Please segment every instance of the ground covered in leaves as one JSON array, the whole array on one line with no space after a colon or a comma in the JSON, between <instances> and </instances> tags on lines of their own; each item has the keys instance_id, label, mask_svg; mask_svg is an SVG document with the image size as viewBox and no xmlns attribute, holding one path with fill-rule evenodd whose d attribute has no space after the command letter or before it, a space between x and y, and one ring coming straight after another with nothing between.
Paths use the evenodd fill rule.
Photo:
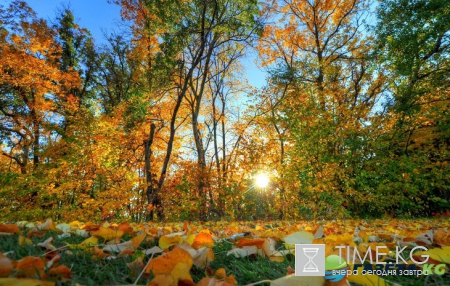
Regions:
<instances>
[{"instance_id":1,"label":"ground covered in leaves","mask_svg":"<svg viewBox=\"0 0 450 286\"><path fill-rule=\"evenodd\" d=\"M326 256L339 253L338 246L350 246L340 250L343 257L352 257L355 251L364 254L380 246L393 251L379 257L379 262L394 263L397 249L419 250L401 258L408 264L413 264L428 256L427 264L442 265L443 274L389 276L365 275L349 275L338 285L449 285L450 245L449 218L438 218L430 220L317 221L301 222L278 221L274 222L218 222L196 223L189 222L177 223L95 223L74 221L67 223L58 223L49 219L44 222L30 222L0 223L0 285L59 285L218 285L222 286L237 285L302 285L306 283L293 276L295 265L294 244L325 244ZM311 285L322 285L327 282L322 276L307 281ZM418 270L423 264L416 263Z\"/></svg>"}]
</instances>

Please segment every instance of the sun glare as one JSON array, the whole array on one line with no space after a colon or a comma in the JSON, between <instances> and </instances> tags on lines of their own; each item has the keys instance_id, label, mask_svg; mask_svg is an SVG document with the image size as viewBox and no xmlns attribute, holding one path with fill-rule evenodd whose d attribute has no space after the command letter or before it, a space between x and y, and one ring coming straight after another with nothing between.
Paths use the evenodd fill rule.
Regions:
<instances>
[{"instance_id":1,"label":"sun glare","mask_svg":"<svg viewBox=\"0 0 450 286\"><path fill-rule=\"evenodd\" d=\"M269 184L269 179L267 175L263 174L258 174L255 178L255 183L257 187L262 188L266 188Z\"/></svg>"}]
</instances>

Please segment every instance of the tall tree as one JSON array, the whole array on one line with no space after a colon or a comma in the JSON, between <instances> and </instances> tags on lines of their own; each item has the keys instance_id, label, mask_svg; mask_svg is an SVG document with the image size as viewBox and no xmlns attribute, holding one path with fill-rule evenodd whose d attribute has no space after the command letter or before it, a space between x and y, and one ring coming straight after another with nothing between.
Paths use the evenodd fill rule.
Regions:
<instances>
[{"instance_id":1,"label":"tall tree","mask_svg":"<svg viewBox=\"0 0 450 286\"><path fill-rule=\"evenodd\" d=\"M50 28L44 20L37 18L33 11L22 1L15 1L6 9L1 9L0 20L2 24L2 38L0 50L1 54L0 61L0 87L2 95L0 102L0 133L2 140L8 142L9 151L3 150L2 154L14 160L21 167L21 172L25 174L28 170L28 162L30 154L35 168L39 165L42 140L42 133L50 132L55 123L51 118L52 113L60 113L59 107L64 107L65 110L76 108L77 100L75 96L65 91L79 87L80 79L77 73L73 71L63 71L59 69L58 63L61 49L55 40L56 34L54 30Z\"/></svg>"},{"instance_id":2,"label":"tall tree","mask_svg":"<svg viewBox=\"0 0 450 286\"><path fill-rule=\"evenodd\" d=\"M449 155L449 87L448 76L450 69L450 4L446 1L435 0L429 1L390 1L381 1L377 13L379 20L376 29L379 47L378 51L386 70L390 71L389 80L391 97L390 108L392 115L391 129L382 154L391 154L389 166L390 176L389 180L402 186L405 204L401 208L413 214L436 212L450 207L448 203L448 185L444 182L450 171L448 167ZM390 188L396 189L391 183L385 182Z\"/></svg>"},{"instance_id":3,"label":"tall tree","mask_svg":"<svg viewBox=\"0 0 450 286\"><path fill-rule=\"evenodd\" d=\"M161 193L168 169L173 147L177 125L178 113L186 96L189 91L194 92L195 102L193 102L192 125L200 169L204 171L206 165L203 146L199 132L198 117L214 51L227 42L238 42L247 40L253 33L257 27L256 18L258 9L256 1L237 2L233 1L191 1L187 2L173 1L121 1L125 17L135 19L135 29L136 37L141 41L139 49L149 51L142 62L146 69L145 76L149 92L156 95L154 81L170 82L166 89L173 91L176 95L169 126L170 130L167 144L166 153L156 186L148 186L149 203L155 205L159 212L159 216L162 216ZM200 197L204 199L203 188L204 182L200 181L198 185ZM151 150L149 145L146 150ZM170 81L164 81L164 77ZM147 173L152 171L147 169Z\"/></svg>"},{"instance_id":4,"label":"tall tree","mask_svg":"<svg viewBox=\"0 0 450 286\"><path fill-rule=\"evenodd\" d=\"M370 37L362 32L364 19L367 15L367 2L358 0L338 1L285 0L266 3L266 9L275 16L278 23L267 26L259 47L263 64L277 68L272 68L272 82L279 91L274 93L278 116L288 127L286 141L296 146L292 149L290 165L297 170L295 175L301 182L302 186L299 194L306 206L315 210L314 214L331 215L342 211L341 203L355 196L349 184L358 168L349 162L362 161L364 151L360 142L368 130L369 123L373 120L372 110L380 95L384 80L383 74L370 68L370 60L367 56L372 45Z\"/></svg>"},{"instance_id":5,"label":"tall tree","mask_svg":"<svg viewBox=\"0 0 450 286\"><path fill-rule=\"evenodd\" d=\"M232 63L243 56L243 51L242 44L250 40L255 37L259 27L256 18L258 10L255 2L249 1L245 2L223 1L207 1L199 3L205 12L202 17L201 21L206 23L206 25L202 23L200 27L203 29L201 38L205 46L205 50L203 58L196 69L193 75L189 80L189 92L188 101L190 106L192 117L192 131L194 139L197 156L198 170L199 175L197 185L198 196L202 200L200 215L202 219L206 219L207 213L207 200L209 185L207 177L206 136L202 132L201 124L199 121L202 105L204 105L206 100L205 95L209 92L215 92L212 90L208 90L208 84L212 79L213 76L224 76L228 73ZM185 52L189 55L193 55L196 48L196 41L192 41ZM212 66L217 61L226 61L221 70L213 69Z\"/></svg>"}]
</instances>

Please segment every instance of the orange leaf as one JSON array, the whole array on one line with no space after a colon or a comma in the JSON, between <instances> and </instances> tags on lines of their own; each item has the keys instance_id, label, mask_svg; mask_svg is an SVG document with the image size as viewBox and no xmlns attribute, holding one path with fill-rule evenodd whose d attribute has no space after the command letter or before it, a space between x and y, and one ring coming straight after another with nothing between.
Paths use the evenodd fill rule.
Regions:
<instances>
[{"instance_id":1,"label":"orange leaf","mask_svg":"<svg viewBox=\"0 0 450 286\"><path fill-rule=\"evenodd\" d=\"M123 231L123 233L125 233L132 234L134 231L130 224L127 222L123 223L122 223L116 228L119 230Z\"/></svg>"},{"instance_id":2,"label":"orange leaf","mask_svg":"<svg viewBox=\"0 0 450 286\"><path fill-rule=\"evenodd\" d=\"M110 256L110 255L106 253L102 250L100 249L96 246L92 249L91 247L90 253L94 256L95 256L100 259L102 259Z\"/></svg>"},{"instance_id":3,"label":"orange leaf","mask_svg":"<svg viewBox=\"0 0 450 286\"><path fill-rule=\"evenodd\" d=\"M149 286L171 286L176 285L174 279L169 275L157 275L146 285Z\"/></svg>"},{"instance_id":4,"label":"orange leaf","mask_svg":"<svg viewBox=\"0 0 450 286\"><path fill-rule=\"evenodd\" d=\"M195 238L195 239L192 245L194 247L192 248L198 249L202 247L212 247L214 246L214 242L212 236L209 234L203 233L199 233Z\"/></svg>"},{"instance_id":5,"label":"orange leaf","mask_svg":"<svg viewBox=\"0 0 450 286\"><path fill-rule=\"evenodd\" d=\"M52 268L49 270L49 274L52 276L63 278L63 280L67 282L71 277L72 272L67 266L63 265L59 265L59 266Z\"/></svg>"},{"instance_id":6,"label":"orange leaf","mask_svg":"<svg viewBox=\"0 0 450 286\"><path fill-rule=\"evenodd\" d=\"M87 231L95 231L99 229L100 229L100 225L89 222L86 223L86 224L79 228L81 229L85 229Z\"/></svg>"},{"instance_id":7,"label":"orange leaf","mask_svg":"<svg viewBox=\"0 0 450 286\"><path fill-rule=\"evenodd\" d=\"M0 277L8 277L11 272L12 272L14 268L12 260L11 260L0 252Z\"/></svg>"},{"instance_id":8,"label":"orange leaf","mask_svg":"<svg viewBox=\"0 0 450 286\"><path fill-rule=\"evenodd\" d=\"M258 248L262 248L262 247L264 243L265 239L260 238L256 238L252 239L242 238L237 243L237 244L239 247L248 246L255 246Z\"/></svg>"},{"instance_id":9,"label":"orange leaf","mask_svg":"<svg viewBox=\"0 0 450 286\"><path fill-rule=\"evenodd\" d=\"M225 283L226 282L232 285L237 285L238 283L234 276L235 275L230 275L225 279Z\"/></svg>"},{"instance_id":10,"label":"orange leaf","mask_svg":"<svg viewBox=\"0 0 450 286\"><path fill-rule=\"evenodd\" d=\"M28 256L18 261L16 268L18 272L18 277L39 278L43 278L45 274L44 269L46 265L43 259L39 257Z\"/></svg>"},{"instance_id":11,"label":"orange leaf","mask_svg":"<svg viewBox=\"0 0 450 286\"><path fill-rule=\"evenodd\" d=\"M225 268L220 268L216 270L215 275L217 277L220 279L225 279L226 277L226 272Z\"/></svg>"},{"instance_id":12,"label":"orange leaf","mask_svg":"<svg viewBox=\"0 0 450 286\"><path fill-rule=\"evenodd\" d=\"M132 256L134 254L134 250L129 249L125 249L121 251L117 256L118 258L126 256Z\"/></svg>"},{"instance_id":13,"label":"orange leaf","mask_svg":"<svg viewBox=\"0 0 450 286\"><path fill-rule=\"evenodd\" d=\"M142 233L135 236L135 237L130 240L134 248L135 246L135 248L139 247L139 246L145 238L146 236L146 234L144 233Z\"/></svg>"},{"instance_id":14,"label":"orange leaf","mask_svg":"<svg viewBox=\"0 0 450 286\"><path fill-rule=\"evenodd\" d=\"M192 268L193 263L193 259L187 251L180 248L175 248L175 249L165 254L154 259L150 262L145 270L145 273L150 273L151 270L154 275L169 275L175 267L177 263L183 263Z\"/></svg>"},{"instance_id":15,"label":"orange leaf","mask_svg":"<svg viewBox=\"0 0 450 286\"><path fill-rule=\"evenodd\" d=\"M16 234L20 231L18 227L16 225L12 224L0 224L0 232L11 233Z\"/></svg>"}]
</instances>

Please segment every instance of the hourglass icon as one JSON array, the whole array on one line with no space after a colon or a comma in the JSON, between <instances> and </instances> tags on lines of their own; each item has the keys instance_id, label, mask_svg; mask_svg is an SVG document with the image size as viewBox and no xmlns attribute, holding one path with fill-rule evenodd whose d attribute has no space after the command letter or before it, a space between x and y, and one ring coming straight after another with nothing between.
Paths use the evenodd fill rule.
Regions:
<instances>
[{"instance_id":1,"label":"hourglass icon","mask_svg":"<svg viewBox=\"0 0 450 286\"><path fill-rule=\"evenodd\" d=\"M317 248L303 248L303 252L306 257L308 258L308 262L304 265L303 270L303 272L319 272L319 269L317 265L313 262L313 258L318 254L319 249Z\"/></svg>"}]
</instances>

